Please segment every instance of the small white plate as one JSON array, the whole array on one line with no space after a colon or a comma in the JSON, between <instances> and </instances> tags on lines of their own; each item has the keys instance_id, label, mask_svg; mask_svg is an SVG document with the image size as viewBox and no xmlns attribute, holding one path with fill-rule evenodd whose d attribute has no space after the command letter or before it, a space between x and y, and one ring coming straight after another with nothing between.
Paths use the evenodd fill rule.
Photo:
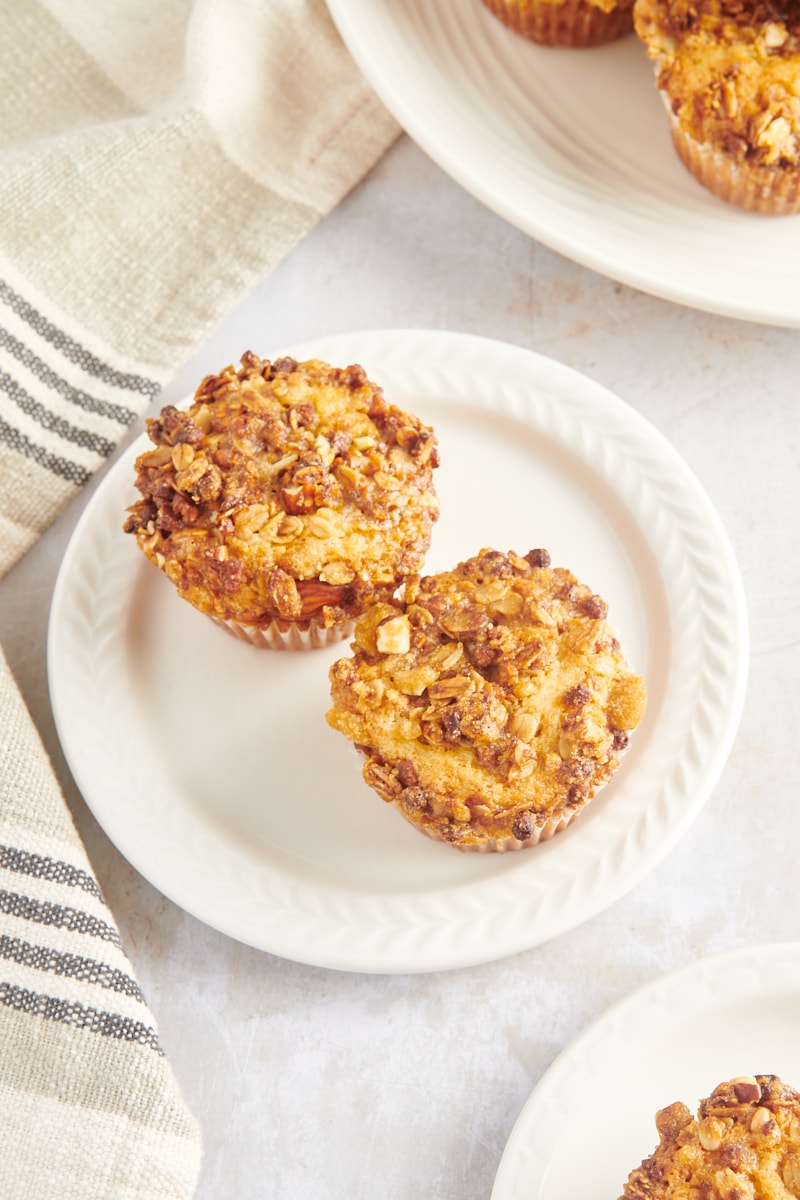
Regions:
<instances>
[{"instance_id":1,"label":"small white plate","mask_svg":"<svg viewBox=\"0 0 800 1200\"><path fill-rule=\"evenodd\" d=\"M407 132L431 158L480 201L524 231L568 257L607 276L684 305L776 325L800 326L800 289L797 285L797 264L800 259L800 216L776 218L745 213L713 197L685 171L672 148L666 116L643 44L633 34L613 44L588 50L540 48L504 26L477 0L328 0L329 9L348 48L378 95Z\"/></svg>"},{"instance_id":2,"label":"small white plate","mask_svg":"<svg viewBox=\"0 0 800 1200\"><path fill-rule=\"evenodd\" d=\"M586 1195L616 1200L630 1173L658 1145L654 1114L674 1101L682 1101L695 1113L699 1102L721 1082L739 1075L775 1074L792 1087L800 1088L800 1041L797 1036L797 1015L800 1010L800 942L754 947L707 959L656 980L617 1004L578 1037L543 1076L524 1107L508 1141L496 1178L491 1200L559 1200Z\"/></svg>"},{"instance_id":3,"label":"small white plate","mask_svg":"<svg viewBox=\"0 0 800 1200\"><path fill-rule=\"evenodd\" d=\"M628 890L666 854L699 811L723 766L739 719L746 674L747 632L741 584L730 546L709 499L683 461L648 423L605 389L552 360L504 343L440 332L390 331L347 335L280 352L363 366L392 402L413 411L437 429L443 462L436 475L442 510L426 567L443 570L485 546L522 551L541 546L609 601L610 619L631 664L647 678L649 710L619 773L570 828L540 847L505 855L467 855L423 837L364 785L355 751L326 724L329 666L348 646L296 654L260 651L232 639L184 602L121 531L125 508L135 499L133 461L145 446L144 436L123 454L87 506L66 554L53 597L48 646L49 681L56 724L72 772L95 816L118 848L143 875L190 913L233 936L279 955L321 965L364 971L425 971L496 959L544 941L593 915Z\"/></svg>"}]
</instances>

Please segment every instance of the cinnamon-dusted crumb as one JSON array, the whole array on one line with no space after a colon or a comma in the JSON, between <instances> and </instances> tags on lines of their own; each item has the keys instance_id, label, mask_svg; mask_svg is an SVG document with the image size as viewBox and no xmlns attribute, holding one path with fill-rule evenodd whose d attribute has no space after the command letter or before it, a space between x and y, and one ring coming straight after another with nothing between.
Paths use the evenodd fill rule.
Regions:
<instances>
[{"instance_id":1,"label":"cinnamon-dusted crumb","mask_svg":"<svg viewBox=\"0 0 800 1200\"><path fill-rule=\"evenodd\" d=\"M661 1140L653 1153L632 1172L619 1200L791 1200L800 1196L800 1094L773 1075L739 1076L719 1085L708 1098L701 1101L696 1117L679 1101L656 1113L656 1127Z\"/></svg>"},{"instance_id":2,"label":"cinnamon-dusted crumb","mask_svg":"<svg viewBox=\"0 0 800 1200\"><path fill-rule=\"evenodd\" d=\"M238 371L230 367L202 382L189 409L166 408L147 427L155 448L136 459L137 486L143 498L131 507L124 528L192 605L211 616L263 629L273 622L305 628L312 619L323 629L357 616L372 600L390 597L405 577L421 566L439 510L432 477L439 456L433 431L412 415L392 406L359 365L338 369L315 359L302 363L286 358L271 362L247 352Z\"/></svg>"},{"instance_id":3,"label":"cinnamon-dusted crumb","mask_svg":"<svg viewBox=\"0 0 800 1200\"><path fill-rule=\"evenodd\" d=\"M330 670L333 704L326 719L365 753L364 779L421 831L462 848L507 849L531 845L566 824L612 776L646 707L644 681L629 670L606 620L607 604L564 568L551 568L547 553L538 549L525 556L486 549L449 572L407 581L403 597L375 605L357 622L352 657L339 660Z\"/></svg>"}]
</instances>

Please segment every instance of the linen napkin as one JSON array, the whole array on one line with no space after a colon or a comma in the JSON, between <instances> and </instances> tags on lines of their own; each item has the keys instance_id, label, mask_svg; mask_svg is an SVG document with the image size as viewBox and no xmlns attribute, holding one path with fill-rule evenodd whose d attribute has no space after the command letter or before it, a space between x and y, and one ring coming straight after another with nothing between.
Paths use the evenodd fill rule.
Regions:
<instances>
[{"instance_id":1,"label":"linen napkin","mask_svg":"<svg viewBox=\"0 0 800 1200\"><path fill-rule=\"evenodd\" d=\"M159 1044L155 1023L143 997L39 739L4 660L0 654L0 1057L0 1197L51 1200L62 1197L164 1200L192 1195L200 1160L200 1130L185 1105Z\"/></svg>"},{"instance_id":2,"label":"linen napkin","mask_svg":"<svg viewBox=\"0 0 800 1200\"><path fill-rule=\"evenodd\" d=\"M360 180L399 132L352 62L320 0L5 0L0 28L0 412L0 576L13 564L115 449L165 385L228 311ZM35 730L4 658L0 656L0 1200L179 1198L192 1195L200 1167L200 1134L159 1045L157 1030Z\"/></svg>"}]
</instances>

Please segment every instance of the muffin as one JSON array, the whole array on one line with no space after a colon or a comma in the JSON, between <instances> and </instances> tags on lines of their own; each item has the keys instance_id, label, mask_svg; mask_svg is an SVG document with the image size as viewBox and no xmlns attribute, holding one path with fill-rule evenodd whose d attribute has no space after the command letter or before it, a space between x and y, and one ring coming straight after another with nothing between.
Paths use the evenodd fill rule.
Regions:
<instances>
[{"instance_id":1,"label":"muffin","mask_svg":"<svg viewBox=\"0 0 800 1200\"><path fill-rule=\"evenodd\" d=\"M774 1075L742 1076L719 1085L708 1098L701 1101L696 1118L682 1102L675 1102L655 1115L660 1141L653 1154L631 1173L619 1200L789 1200L800 1195L800 1095Z\"/></svg>"},{"instance_id":2,"label":"muffin","mask_svg":"<svg viewBox=\"0 0 800 1200\"><path fill-rule=\"evenodd\" d=\"M516 32L541 45L580 48L585 48L613 41L632 31L633 25L632 12L633 0L483 0L484 5L504 24Z\"/></svg>"},{"instance_id":3,"label":"muffin","mask_svg":"<svg viewBox=\"0 0 800 1200\"><path fill-rule=\"evenodd\" d=\"M536 549L525 556L486 549L449 571L407 581L401 597L375 604L356 624L352 656L335 662L330 671L333 706L327 714L328 723L351 741L364 756L363 779L422 833L463 850L500 851L529 847L565 828L615 771L646 706L644 683L626 667L618 642L606 623L607 604L564 568L551 568L548 552Z\"/></svg>"},{"instance_id":4,"label":"muffin","mask_svg":"<svg viewBox=\"0 0 800 1200\"><path fill-rule=\"evenodd\" d=\"M795 0L759 0L744 5L740 0L702 0L696 4L683 0L636 0L634 12L635 29L655 64L658 89L666 105L673 144L683 164L700 183L719 198L743 209L774 215L800 212L800 4Z\"/></svg>"},{"instance_id":5,"label":"muffin","mask_svg":"<svg viewBox=\"0 0 800 1200\"><path fill-rule=\"evenodd\" d=\"M433 431L413 416L387 403L380 387L369 381L360 365L339 369L316 359L301 363L287 357L271 362L247 352L238 371L231 366L202 382L191 405L183 411L169 405L146 425L155 447L136 459L136 485L142 498L129 509L124 531L133 534L142 552L165 574L183 598L229 632L256 645L278 649L316 647L352 633L353 621L371 604L389 599L403 580L421 567L439 511L432 478L439 456Z\"/></svg>"}]
</instances>

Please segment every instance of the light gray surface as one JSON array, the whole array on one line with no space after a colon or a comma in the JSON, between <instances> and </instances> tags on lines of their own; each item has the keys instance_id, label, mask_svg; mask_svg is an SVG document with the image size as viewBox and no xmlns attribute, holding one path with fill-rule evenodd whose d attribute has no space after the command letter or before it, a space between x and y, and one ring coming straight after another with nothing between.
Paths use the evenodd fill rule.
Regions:
<instances>
[{"instance_id":1,"label":"light gray surface","mask_svg":"<svg viewBox=\"0 0 800 1200\"><path fill-rule=\"evenodd\" d=\"M624 898L585 925L540 948L482 967L422 976L366 976L327 971L278 959L225 938L181 911L137 875L100 831L69 778L53 727L46 687L45 640L50 598L61 555L86 499L82 495L0 585L0 637L66 792L188 1102L205 1129L205 1164L196 1200L351 1200L488 1199L504 1144L526 1096L561 1049L609 1005L661 972L723 950L798 937L795 847L798 843L800 597L797 379L800 375L800 341L797 332L746 324L677 307L601 278L542 247L478 205L403 137L372 174L220 328L159 400L159 405L191 392L204 374L237 359L246 348L269 356L294 343L348 330L401 327L453 329L511 341L558 359L610 388L662 431L702 480L726 526L742 571L751 625L750 675L742 722L728 765L698 821L656 870Z\"/></svg>"}]
</instances>

